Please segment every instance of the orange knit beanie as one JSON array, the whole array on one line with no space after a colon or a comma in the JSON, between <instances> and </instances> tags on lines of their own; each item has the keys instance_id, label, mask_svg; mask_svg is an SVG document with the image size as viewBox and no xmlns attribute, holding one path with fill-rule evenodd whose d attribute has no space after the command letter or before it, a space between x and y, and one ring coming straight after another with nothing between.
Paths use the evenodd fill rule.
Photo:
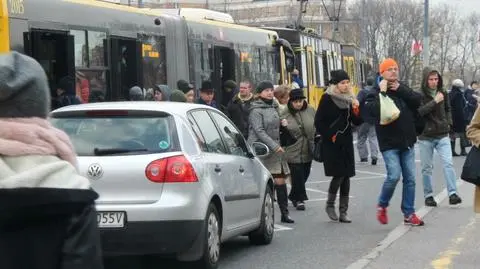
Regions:
<instances>
[{"instance_id":1,"label":"orange knit beanie","mask_svg":"<svg viewBox=\"0 0 480 269\"><path fill-rule=\"evenodd\" d=\"M397 63L394 59L390 58L386 58L379 66L379 70L380 74L381 74L388 69L393 67L397 67L398 69L398 65Z\"/></svg>"}]
</instances>

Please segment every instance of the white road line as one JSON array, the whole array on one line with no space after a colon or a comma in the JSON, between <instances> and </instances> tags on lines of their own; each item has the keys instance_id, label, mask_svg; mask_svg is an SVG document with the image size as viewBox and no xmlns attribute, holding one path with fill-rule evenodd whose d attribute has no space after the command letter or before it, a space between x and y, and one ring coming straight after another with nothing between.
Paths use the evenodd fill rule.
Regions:
<instances>
[{"instance_id":1,"label":"white road line","mask_svg":"<svg viewBox=\"0 0 480 269\"><path fill-rule=\"evenodd\" d=\"M326 198L316 198L314 199L310 199L304 202L308 203L311 202L325 201L328 199ZM353 196L349 196L349 198L356 198Z\"/></svg>"},{"instance_id":2,"label":"white road line","mask_svg":"<svg viewBox=\"0 0 480 269\"><path fill-rule=\"evenodd\" d=\"M386 177L384 176L373 176L371 177L360 177L352 178L349 180L353 181L368 180L382 178ZM312 184L325 183L329 183L332 181L330 180L322 180L318 181L307 181L306 184Z\"/></svg>"},{"instance_id":3,"label":"white road line","mask_svg":"<svg viewBox=\"0 0 480 269\"><path fill-rule=\"evenodd\" d=\"M285 226L278 224L274 224L274 231L276 232L280 231L293 230L293 228Z\"/></svg>"},{"instance_id":4,"label":"white road line","mask_svg":"<svg viewBox=\"0 0 480 269\"><path fill-rule=\"evenodd\" d=\"M382 176L386 176L386 174L382 173L371 172L369 171L360 170L356 170L357 173L360 173L373 175Z\"/></svg>"},{"instance_id":5,"label":"white road line","mask_svg":"<svg viewBox=\"0 0 480 269\"><path fill-rule=\"evenodd\" d=\"M316 189L308 188L304 188L308 191L315 192L319 193L328 194L328 192Z\"/></svg>"},{"instance_id":6,"label":"white road line","mask_svg":"<svg viewBox=\"0 0 480 269\"><path fill-rule=\"evenodd\" d=\"M369 265L375 259L386 249L394 242L399 239L409 231L413 226L408 226L401 223L393 230L388 234L386 238L379 243L372 251L355 262L349 265L346 269L362 269ZM426 215L433 210L433 207L428 207L424 206L415 212L417 215L422 218ZM435 200L439 204L448 197L448 192L446 188L441 192L435 196ZM457 182L457 188L463 184L463 181L459 179ZM419 229L417 227L413 229Z\"/></svg>"}]
</instances>

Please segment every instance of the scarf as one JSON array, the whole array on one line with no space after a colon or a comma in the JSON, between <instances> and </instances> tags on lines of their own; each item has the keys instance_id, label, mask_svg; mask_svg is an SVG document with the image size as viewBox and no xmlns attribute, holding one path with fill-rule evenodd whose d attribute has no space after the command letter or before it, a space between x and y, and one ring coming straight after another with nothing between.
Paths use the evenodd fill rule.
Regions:
<instances>
[{"instance_id":1,"label":"scarf","mask_svg":"<svg viewBox=\"0 0 480 269\"><path fill-rule=\"evenodd\" d=\"M251 92L247 97L243 98L241 96L239 92L237 95L238 100L239 100L243 103L244 103L252 99L253 98L253 94Z\"/></svg>"},{"instance_id":2,"label":"scarf","mask_svg":"<svg viewBox=\"0 0 480 269\"><path fill-rule=\"evenodd\" d=\"M18 156L39 155L47 155L56 156L68 162L77 168L77 162L74 148L67 134L51 125L46 119L38 118L4 118L0 120L0 155L14 157Z\"/></svg>"},{"instance_id":3,"label":"scarf","mask_svg":"<svg viewBox=\"0 0 480 269\"><path fill-rule=\"evenodd\" d=\"M336 85L332 85L327 88L326 94L330 95L334 103L341 109L348 109L352 103L353 99L354 101L354 96L351 90L347 93L338 93L335 91L336 87Z\"/></svg>"}]
</instances>

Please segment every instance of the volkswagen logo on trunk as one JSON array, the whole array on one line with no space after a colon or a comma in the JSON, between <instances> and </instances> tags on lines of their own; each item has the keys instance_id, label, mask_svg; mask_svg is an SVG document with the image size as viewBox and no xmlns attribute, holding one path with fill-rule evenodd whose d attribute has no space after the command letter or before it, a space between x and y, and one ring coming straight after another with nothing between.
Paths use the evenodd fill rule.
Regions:
<instances>
[{"instance_id":1,"label":"volkswagen logo on trunk","mask_svg":"<svg viewBox=\"0 0 480 269\"><path fill-rule=\"evenodd\" d=\"M101 178L103 174L103 170L101 166L99 164L95 163L96 164L91 164L88 168L87 172L87 176L91 179L95 180Z\"/></svg>"}]
</instances>

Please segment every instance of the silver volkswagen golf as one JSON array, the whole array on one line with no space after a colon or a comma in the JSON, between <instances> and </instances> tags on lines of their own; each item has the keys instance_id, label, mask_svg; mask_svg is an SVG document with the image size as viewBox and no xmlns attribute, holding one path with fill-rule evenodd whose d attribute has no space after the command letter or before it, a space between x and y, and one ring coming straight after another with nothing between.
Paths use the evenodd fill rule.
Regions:
<instances>
[{"instance_id":1,"label":"silver volkswagen golf","mask_svg":"<svg viewBox=\"0 0 480 269\"><path fill-rule=\"evenodd\" d=\"M108 102L69 106L51 112L51 122L70 136L78 155L80 173L90 179L93 187L101 195L97 201L98 223L101 231L103 248L106 255L127 255L148 254L173 255L181 261L198 261L198 268L216 268L219 262L221 242L238 235L247 235L253 244L270 244L274 232L273 183L271 175L258 159L262 155L270 154L264 144L247 145L243 136L227 117L216 109L201 105L165 102Z\"/></svg>"}]
</instances>

